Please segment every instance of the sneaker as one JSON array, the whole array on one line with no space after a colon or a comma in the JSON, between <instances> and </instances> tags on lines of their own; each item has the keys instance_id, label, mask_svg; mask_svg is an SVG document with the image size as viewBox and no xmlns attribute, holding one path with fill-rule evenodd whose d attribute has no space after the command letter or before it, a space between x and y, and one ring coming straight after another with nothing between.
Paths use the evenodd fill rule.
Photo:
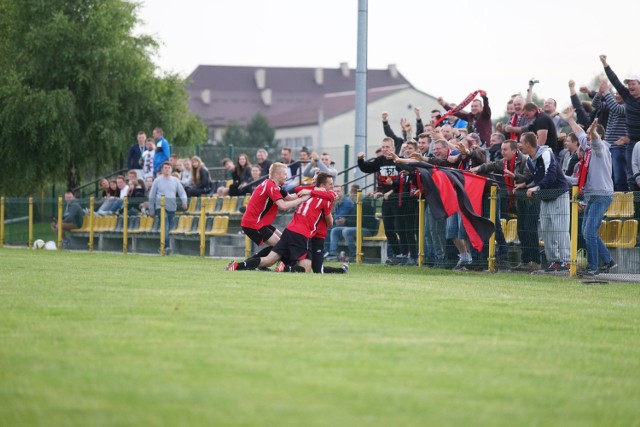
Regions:
<instances>
[{"instance_id":1,"label":"sneaker","mask_svg":"<svg viewBox=\"0 0 640 427\"><path fill-rule=\"evenodd\" d=\"M238 263L234 261L231 261L228 265L226 269L228 271L233 271L237 270Z\"/></svg>"},{"instance_id":2,"label":"sneaker","mask_svg":"<svg viewBox=\"0 0 640 427\"><path fill-rule=\"evenodd\" d=\"M617 267L618 266L616 262L613 260L609 261L611 262L606 263L599 268L599 272L604 273L609 273L611 269L613 269Z\"/></svg>"},{"instance_id":3,"label":"sneaker","mask_svg":"<svg viewBox=\"0 0 640 427\"><path fill-rule=\"evenodd\" d=\"M387 258L385 264L390 265L398 265L400 261L399 260L398 258L394 257L390 258Z\"/></svg>"},{"instance_id":4,"label":"sneaker","mask_svg":"<svg viewBox=\"0 0 640 427\"><path fill-rule=\"evenodd\" d=\"M462 257L461 256L457 264L453 268L452 270L457 271L462 271L466 270L465 266L467 263L466 259Z\"/></svg>"},{"instance_id":5,"label":"sneaker","mask_svg":"<svg viewBox=\"0 0 640 427\"><path fill-rule=\"evenodd\" d=\"M566 263L557 261L556 262L552 262L546 270L545 268L545 272L562 272L569 271L569 267Z\"/></svg>"},{"instance_id":6,"label":"sneaker","mask_svg":"<svg viewBox=\"0 0 640 427\"><path fill-rule=\"evenodd\" d=\"M467 265L468 265L472 264L473 260L471 254L468 252L466 252L461 255L463 255L462 258L464 264Z\"/></svg>"},{"instance_id":7,"label":"sneaker","mask_svg":"<svg viewBox=\"0 0 640 427\"><path fill-rule=\"evenodd\" d=\"M171 247L167 247L166 249L165 247L165 256L169 256L171 255L173 251L172 251Z\"/></svg>"},{"instance_id":8,"label":"sneaker","mask_svg":"<svg viewBox=\"0 0 640 427\"><path fill-rule=\"evenodd\" d=\"M341 267L345 274L348 273L349 269L349 265L346 263L344 263Z\"/></svg>"},{"instance_id":9,"label":"sneaker","mask_svg":"<svg viewBox=\"0 0 640 427\"><path fill-rule=\"evenodd\" d=\"M552 262L545 270L545 272L554 272L559 271L560 267L561 269L562 263L557 261L556 262Z\"/></svg>"},{"instance_id":10,"label":"sneaker","mask_svg":"<svg viewBox=\"0 0 640 427\"><path fill-rule=\"evenodd\" d=\"M276 264L274 271L277 272L284 272L285 268L285 263L281 261L278 261Z\"/></svg>"},{"instance_id":11,"label":"sneaker","mask_svg":"<svg viewBox=\"0 0 640 427\"><path fill-rule=\"evenodd\" d=\"M587 269L582 271L578 274L582 277L594 277L600 274L598 270L595 270Z\"/></svg>"}]
</instances>

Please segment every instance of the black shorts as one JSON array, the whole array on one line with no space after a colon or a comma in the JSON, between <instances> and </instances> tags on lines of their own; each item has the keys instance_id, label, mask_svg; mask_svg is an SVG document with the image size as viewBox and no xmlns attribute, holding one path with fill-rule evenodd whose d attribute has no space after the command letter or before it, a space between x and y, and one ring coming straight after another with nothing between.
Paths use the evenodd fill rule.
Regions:
<instances>
[{"instance_id":1,"label":"black shorts","mask_svg":"<svg viewBox=\"0 0 640 427\"><path fill-rule=\"evenodd\" d=\"M301 234L285 229L282 234L279 242L273 247L273 251L280 255L283 259L287 259L293 262L305 259L311 259L311 255L309 245L309 239Z\"/></svg>"},{"instance_id":2,"label":"black shorts","mask_svg":"<svg viewBox=\"0 0 640 427\"><path fill-rule=\"evenodd\" d=\"M247 236L255 243L259 246L263 243L270 239L273 234L275 233L276 229L273 225L265 226L258 230L246 227L242 227L245 234Z\"/></svg>"}]
</instances>

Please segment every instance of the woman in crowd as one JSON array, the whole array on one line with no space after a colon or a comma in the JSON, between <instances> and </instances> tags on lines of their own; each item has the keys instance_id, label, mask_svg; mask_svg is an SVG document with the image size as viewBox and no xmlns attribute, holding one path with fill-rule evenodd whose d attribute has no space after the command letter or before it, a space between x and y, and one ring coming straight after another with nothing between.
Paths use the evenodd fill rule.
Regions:
<instances>
[{"instance_id":1,"label":"woman in crowd","mask_svg":"<svg viewBox=\"0 0 640 427\"><path fill-rule=\"evenodd\" d=\"M264 179L261 179L262 168L258 165L252 165L251 168L251 181L239 187L239 195L243 195L250 194L254 191L256 187L264 181Z\"/></svg>"},{"instance_id":2,"label":"woman in crowd","mask_svg":"<svg viewBox=\"0 0 640 427\"><path fill-rule=\"evenodd\" d=\"M187 190L187 195L190 197L197 197L203 194L207 194L211 188L211 183L209 171L199 156L193 156L191 160L192 172L192 178L193 184Z\"/></svg>"}]
</instances>

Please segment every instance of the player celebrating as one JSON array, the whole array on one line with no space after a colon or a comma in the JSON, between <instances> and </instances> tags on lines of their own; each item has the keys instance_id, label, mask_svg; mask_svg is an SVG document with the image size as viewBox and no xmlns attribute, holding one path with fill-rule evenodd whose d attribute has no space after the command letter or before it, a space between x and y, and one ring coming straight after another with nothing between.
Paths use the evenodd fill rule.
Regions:
<instances>
[{"instance_id":1,"label":"player celebrating","mask_svg":"<svg viewBox=\"0 0 640 427\"><path fill-rule=\"evenodd\" d=\"M258 246L266 242L268 246L259 251L254 257L264 257L270 252L273 246L279 241L281 234L272 224L279 210L293 209L310 198L307 194L300 197L288 193L281 188L287 178L287 166L282 163L276 162L269 167L269 178L259 185L253 192L241 221L241 226L245 234Z\"/></svg>"},{"instance_id":2,"label":"player celebrating","mask_svg":"<svg viewBox=\"0 0 640 427\"><path fill-rule=\"evenodd\" d=\"M267 267L273 265L282 258L297 262L296 271L311 272L311 260L309 244L309 240L316 232L319 222L324 219L328 228L333 224L333 218L331 214L331 201L317 197L310 197L306 198L297 209L292 220L282 234L280 239L269 254L264 257L251 257L240 263L233 261L228 265L227 270L252 270L259 267ZM326 173L319 173L316 179L316 190L333 190L333 177Z\"/></svg>"}]
</instances>

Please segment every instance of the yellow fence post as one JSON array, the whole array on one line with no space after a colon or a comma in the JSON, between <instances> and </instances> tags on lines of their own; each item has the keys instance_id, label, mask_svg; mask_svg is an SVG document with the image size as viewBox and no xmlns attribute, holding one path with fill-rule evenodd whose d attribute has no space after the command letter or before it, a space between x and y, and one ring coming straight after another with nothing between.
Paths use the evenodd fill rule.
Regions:
<instances>
[{"instance_id":1,"label":"yellow fence post","mask_svg":"<svg viewBox=\"0 0 640 427\"><path fill-rule=\"evenodd\" d=\"M205 255L206 242L205 239L206 224L205 205L206 205L204 197L200 197L200 217L199 224L200 246L200 257L204 257Z\"/></svg>"},{"instance_id":2,"label":"yellow fence post","mask_svg":"<svg viewBox=\"0 0 640 427\"><path fill-rule=\"evenodd\" d=\"M123 254L126 255L128 250L128 198L129 197L125 196L123 202Z\"/></svg>"},{"instance_id":3,"label":"yellow fence post","mask_svg":"<svg viewBox=\"0 0 640 427\"><path fill-rule=\"evenodd\" d=\"M33 214L33 197L29 197L28 202L29 219L28 228L28 247L31 248L33 247L33 219L34 221Z\"/></svg>"},{"instance_id":4,"label":"yellow fence post","mask_svg":"<svg viewBox=\"0 0 640 427\"><path fill-rule=\"evenodd\" d=\"M362 192L358 190L356 201L356 264L360 265L362 262L362 258L363 254L362 249Z\"/></svg>"},{"instance_id":5,"label":"yellow fence post","mask_svg":"<svg viewBox=\"0 0 640 427\"><path fill-rule=\"evenodd\" d=\"M424 245L425 241L424 236L425 233L424 228L425 200L421 194L418 203L419 210L418 213L418 254L417 264L420 268L424 263L424 258L425 254Z\"/></svg>"},{"instance_id":6,"label":"yellow fence post","mask_svg":"<svg viewBox=\"0 0 640 427\"><path fill-rule=\"evenodd\" d=\"M578 233L578 212L579 208L578 193L578 186L572 186L571 213L571 219L570 242L570 265L569 276L572 277L576 276L577 272L577 255Z\"/></svg>"},{"instance_id":7,"label":"yellow fence post","mask_svg":"<svg viewBox=\"0 0 640 427\"><path fill-rule=\"evenodd\" d=\"M5 205L5 197L3 196L4 197L0 197L0 247L4 247L4 227Z\"/></svg>"},{"instance_id":8,"label":"yellow fence post","mask_svg":"<svg viewBox=\"0 0 640 427\"><path fill-rule=\"evenodd\" d=\"M161 196L160 217L160 255L164 257L165 247L165 241L166 237L165 228L165 223L166 219L165 214L165 196Z\"/></svg>"},{"instance_id":9,"label":"yellow fence post","mask_svg":"<svg viewBox=\"0 0 640 427\"><path fill-rule=\"evenodd\" d=\"M488 267L489 271L494 272L496 271L495 264L495 225L497 221L497 187L494 185L492 185L490 191L490 218L494 225L494 232L491 236L489 242Z\"/></svg>"},{"instance_id":10,"label":"yellow fence post","mask_svg":"<svg viewBox=\"0 0 640 427\"><path fill-rule=\"evenodd\" d=\"M62 198L60 195L58 198L58 207L57 212L58 210L57 219L57 247L60 251L62 248L62 235L63 231L62 227L63 207L63 203Z\"/></svg>"},{"instance_id":11,"label":"yellow fence post","mask_svg":"<svg viewBox=\"0 0 640 427\"><path fill-rule=\"evenodd\" d=\"M93 196L91 197L90 198L90 203L89 232L89 243L88 241L89 248L89 252L91 253L93 252L94 240L94 224L95 224L94 220L95 216L94 212L95 202L95 197Z\"/></svg>"}]
</instances>

